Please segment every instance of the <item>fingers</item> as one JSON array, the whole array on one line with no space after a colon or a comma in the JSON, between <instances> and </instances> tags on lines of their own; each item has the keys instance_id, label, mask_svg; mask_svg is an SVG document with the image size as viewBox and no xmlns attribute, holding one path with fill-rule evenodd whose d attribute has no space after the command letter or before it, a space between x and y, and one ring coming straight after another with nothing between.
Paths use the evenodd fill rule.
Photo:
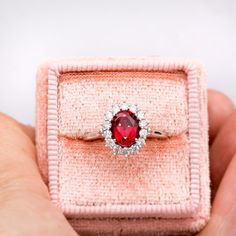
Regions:
<instances>
[{"instance_id":1,"label":"fingers","mask_svg":"<svg viewBox=\"0 0 236 236\"><path fill-rule=\"evenodd\" d=\"M236 186L235 182L236 176L236 156L235 154L231 161L223 179L220 185L220 187L214 202L213 207L212 213L215 218L221 222L221 228L225 234L222 233L221 235L236 235Z\"/></svg>"},{"instance_id":2,"label":"fingers","mask_svg":"<svg viewBox=\"0 0 236 236\"><path fill-rule=\"evenodd\" d=\"M226 169L232 158L236 152L236 109L226 120L224 125L221 128L212 145L210 149L210 163L211 163L210 167L211 175L212 186L212 190L213 196L217 189L225 172Z\"/></svg>"},{"instance_id":3,"label":"fingers","mask_svg":"<svg viewBox=\"0 0 236 236\"><path fill-rule=\"evenodd\" d=\"M235 109L232 101L225 95L221 93L214 90L208 90L208 103L209 125L209 132L211 148L210 149L210 167L211 171L212 191L212 196L214 197L216 191L227 167L232 158L232 154L235 151L236 143L232 145L235 141L232 133L236 131L234 127L235 119Z\"/></svg>"},{"instance_id":4,"label":"fingers","mask_svg":"<svg viewBox=\"0 0 236 236\"><path fill-rule=\"evenodd\" d=\"M209 223L200 235L202 236L223 235L231 236L236 235L236 197L236 186L235 182L236 176L236 155L234 155L227 170L223 179L221 183L214 202L212 210L212 215Z\"/></svg>"},{"instance_id":5,"label":"fingers","mask_svg":"<svg viewBox=\"0 0 236 236\"><path fill-rule=\"evenodd\" d=\"M208 90L208 106L209 122L209 126L210 144L213 141L222 125L223 125L225 121L234 110L234 105L233 103L227 96L220 92L213 90Z\"/></svg>"}]
</instances>

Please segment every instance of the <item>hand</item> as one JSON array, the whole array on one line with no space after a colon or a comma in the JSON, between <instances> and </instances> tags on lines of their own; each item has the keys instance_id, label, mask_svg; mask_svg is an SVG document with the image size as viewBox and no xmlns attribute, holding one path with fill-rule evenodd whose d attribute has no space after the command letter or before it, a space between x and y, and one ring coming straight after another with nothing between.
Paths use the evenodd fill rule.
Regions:
<instances>
[{"instance_id":1,"label":"hand","mask_svg":"<svg viewBox=\"0 0 236 236\"><path fill-rule=\"evenodd\" d=\"M33 128L21 124L4 114L0 114L0 217L0 235L15 236L15 235L24 236L75 236L77 235L63 215L50 201L48 190L41 178L36 163L36 159ZM209 111L210 133L210 154L211 168L212 190L214 200L211 219L205 228L198 236L236 236L236 186L235 182L236 176L236 111L231 101L224 95L215 91L209 91Z\"/></svg>"},{"instance_id":2,"label":"hand","mask_svg":"<svg viewBox=\"0 0 236 236\"><path fill-rule=\"evenodd\" d=\"M236 111L232 102L224 95L215 91L208 91L208 98L209 125L210 131L210 163L212 195L213 204L212 209L211 217L210 221L202 232L197 235L200 236L232 236L236 235Z\"/></svg>"},{"instance_id":3,"label":"hand","mask_svg":"<svg viewBox=\"0 0 236 236\"><path fill-rule=\"evenodd\" d=\"M49 194L46 186L43 182L36 164L36 156L34 140L34 129L30 127L20 124L11 118L3 114L0 114L0 236L75 236L77 235L61 212L50 202Z\"/></svg>"}]
</instances>

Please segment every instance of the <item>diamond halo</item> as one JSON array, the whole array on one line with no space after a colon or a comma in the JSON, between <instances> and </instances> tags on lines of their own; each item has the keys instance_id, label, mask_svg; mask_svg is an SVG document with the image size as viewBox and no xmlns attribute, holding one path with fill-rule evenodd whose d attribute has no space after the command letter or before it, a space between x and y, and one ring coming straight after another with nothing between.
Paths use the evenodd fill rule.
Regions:
<instances>
[{"instance_id":1,"label":"diamond halo","mask_svg":"<svg viewBox=\"0 0 236 236\"><path fill-rule=\"evenodd\" d=\"M122 155L126 157L130 156L129 155L138 153L139 150L145 145L145 141L147 137L150 132L150 128L148 127L148 123L146 120L145 116L145 112L142 111L138 109L137 105L133 104L128 104L124 103L120 105L113 105L109 111L105 114L105 117L104 122L102 126L102 134L105 140L106 144L106 146L113 150L114 155ZM135 138L135 142L130 146L121 146L113 136L113 134L111 130L112 124L112 122L114 118L118 113L123 111L128 111L132 114L134 115L138 122L138 136L139 137Z\"/></svg>"}]
</instances>

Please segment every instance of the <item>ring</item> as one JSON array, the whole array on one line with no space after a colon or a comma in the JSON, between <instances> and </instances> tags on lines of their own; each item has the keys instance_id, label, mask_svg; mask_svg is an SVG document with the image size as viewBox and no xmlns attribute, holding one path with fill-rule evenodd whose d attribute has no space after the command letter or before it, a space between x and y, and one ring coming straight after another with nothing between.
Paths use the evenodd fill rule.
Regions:
<instances>
[{"instance_id":1,"label":"ring","mask_svg":"<svg viewBox=\"0 0 236 236\"><path fill-rule=\"evenodd\" d=\"M106 146L113 150L113 153L117 155L123 155L127 157L131 154L135 154L145 145L145 141L147 137L151 132L150 128L148 127L148 123L145 117L145 112L138 109L137 105L133 104L128 104L124 103L120 105L113 105L109 111L105 114L105 118L104 122L102 126L102 134L106 142ZM166 136L160 133L162 132L155 131L153 136L164 137Z\"/></svg>"}]
</instances>

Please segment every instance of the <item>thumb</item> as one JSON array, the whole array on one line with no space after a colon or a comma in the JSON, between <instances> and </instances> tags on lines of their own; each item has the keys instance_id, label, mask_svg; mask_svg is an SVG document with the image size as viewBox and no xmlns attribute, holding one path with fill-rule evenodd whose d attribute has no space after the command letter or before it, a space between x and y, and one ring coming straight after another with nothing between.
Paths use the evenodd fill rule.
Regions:
<instances>
[{"instance_id":1,"label":"thumb","mask_svg":"<svg viewBox=\"0 0 236 236\"><path fill-rule=\"evenodd\" d=\"M55 206L51 204L49 194L46 186L43 182L37 167L34 141L34 132L32 128L20 124L13 119L1 113L0 114L0 207L0 235L32 235L36 236L43 235L75 236L76 234L63 215Z\"/></svg>"},{"instance_id":2,"label":"thumb","mask_svg":"<svg viewBox=\"0 0 236 236\"><path fill-rule=\"evenodd\" d=\"M1 193L6 188L10 187L10 185L17 183L17 188L20 188L21 191L32 191L48 199L49 197L47 189L42 180L36 164L36 155L35 146L33 142L33 132L31 127L31 129L18 123L18 122L8 116L4 114L0 113L0 183ZM11 190L16 190L11 188ZM1 194L1 199L3 197Z\"/></svg>"}]
</instances>

